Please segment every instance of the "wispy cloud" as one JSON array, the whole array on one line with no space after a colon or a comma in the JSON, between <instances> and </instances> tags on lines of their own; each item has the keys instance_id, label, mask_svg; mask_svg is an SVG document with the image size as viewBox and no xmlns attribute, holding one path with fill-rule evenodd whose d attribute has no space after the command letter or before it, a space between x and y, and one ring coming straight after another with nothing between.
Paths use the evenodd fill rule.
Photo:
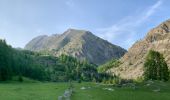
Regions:
<instances>
[{"instance_id":1,"label":"wispy cloud","mask_svg":"<svg viewBox=\"0 0 170 100\"><path fill-rule=\"evenodd\" d=\"M140 15L138 12L138 15L128 16L119 21L118 23L114 24L111 26L110 27L97 29L98 35L99 36L102 38L103 38L115 44L117 44L127 49L130 46L136 41L137 28L146 22L148 18L150 18L156 11L161 5L163 2L164 1L160 0L158 1L154 4L149 7L145 10L141 12L140 11Z\"/></svg>"}]
</instances>

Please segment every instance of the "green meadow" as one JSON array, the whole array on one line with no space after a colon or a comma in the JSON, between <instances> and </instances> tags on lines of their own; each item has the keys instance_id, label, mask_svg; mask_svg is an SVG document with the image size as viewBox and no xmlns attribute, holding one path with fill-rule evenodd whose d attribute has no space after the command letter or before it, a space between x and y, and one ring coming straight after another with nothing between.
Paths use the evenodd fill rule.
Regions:
<instances>
[{"instance_id":1,"label":"green meadow","mask_svg":"<svg viewBox=\"0 0 170 100\"><path fill-rule=\"evenodd\" d=\"M89 84L85 83L87 84L82 83L84 84L78 84L75 89L75 92L72 97L72 100L170 100L170 84L168 83L155 84L147 87L142 84L136 87L136 89L134 89L130 87L117 87L105 85L99 85L101 84L95 85L97 84ZM154 90L158 88L158 87L161 88L160 92L154 92ZM87 87L87 89L82 90L81 87ZM107 90L110 89L112 90Z\"/></svg>"},{"instance_id":2,"label":"green meadow","mask_svg":"<svg viewBox=\"0 0 170 100\"><path fill-rule=\"evenodd\" d=\"M67 84L63 83L1 83L0 86L0 100L57 100L58 96L63 94L64 90L67 88Z\"/></svg>"},{"instance_id":3,"label":"green meadow","mask_svg":"<svg viewBox=\"0 0 170 100\"><path fill-rule=\"evenodd\" d=\"M73 83L74 90L71 100L170 100L170 83L156 82L147 86L145 85L147 84L138 84L135 89L131 87L119 87L99 84L93 83L86 83L82 82L84 83ZM57 100L59 96L63 94L65 90L69 87L68 83L43 83L39 82L31 83L17 83L13 82L11 83L0 83L0 100ZM161 90L158 92L153 91L159 88Z\"/></svg>"}]
</instances>

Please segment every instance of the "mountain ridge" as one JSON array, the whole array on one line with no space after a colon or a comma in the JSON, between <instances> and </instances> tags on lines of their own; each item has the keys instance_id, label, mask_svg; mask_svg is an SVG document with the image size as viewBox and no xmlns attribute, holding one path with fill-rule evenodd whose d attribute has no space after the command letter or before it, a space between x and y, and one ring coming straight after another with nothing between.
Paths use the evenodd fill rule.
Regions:
<instances>
[{"instance_id":1,"label":"mountain ridge","mask_svg":"<svg viewBox=\"0 0 170 100\"><path fill-rule=\"evenodd\" d=\"M33 51L48 51L53 55L58 56L62 54L64 54L72 56L77 58L81 60L87 60L92 63L97 64L102 64L109 60L113 59L113 58L117 59L124 55L124 53L127 51L119 46L111 44L111 43L96 36L92 33L90 31L73 29L68 29L68 30L64 32L65 33L59 35L45 36L46 35L39 36L35 38L31 41L25 46L25 49Z\"/></svg>"},{"instance_id":2,"label":"mountain ridge","mask_svg":"<svg viewBox=\"0 0 170 100\"><path fill-rule=\"evenodd\" d=\"M117 75L121 75L119 76L126 79L137 79L143 76L143 68L145 59L147 54L149 50L154 50L159 52L163 54L168 65L170 66L170 55L169 57L170 51L169 52L170 46L170 19L168 20L167 20L156 27L150 30L147 34L142 40L138 41L134 44L132 46L124 56L120 59L121 63L122 64L118 67L114 68L111 69L111 72Z\"/></svg>"}]
</instances>

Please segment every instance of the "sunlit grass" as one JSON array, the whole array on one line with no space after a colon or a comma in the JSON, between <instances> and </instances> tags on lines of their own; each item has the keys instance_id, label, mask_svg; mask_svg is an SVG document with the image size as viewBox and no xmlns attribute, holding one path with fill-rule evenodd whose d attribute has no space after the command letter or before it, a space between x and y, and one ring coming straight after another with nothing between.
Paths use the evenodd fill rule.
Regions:
<instances>
[{"instance_id":1,"label":"sunlit grass","mask_svg":"<svg viewBox=\"0 0 170 100\"><path fill-rule=\"evenodd\" d=\"M67 84L63 83L1 83L0 86L0 100L57 100L58 96L63 94L64 90L68 87Z\"/></svg>"},{"instance_id":2,"label":"sunlit grass","mask_svg":"<svg viewBox=\"0 0 170 100\"><path fill-rule=\"evenodd\" d=\"M78 83L74 82L73 84L74 88L74 92L72 96L72 100L170 100L170 83L155 82L155 83L149 86L145 86L144 84L139 84L136 89L135 89L128 87L122 87L122 88L111 86L98 84L92 83L87 83L81 82L83 83ZM25 83L11 82L9 83L0 83L0 100L57 100L58 98L58 96L62 95L69 85L68 83L43 83L39 82L31 83ZM161 89L160 92L154 92L153 90L157 88L158 87ZM107 88L109 88L113 89L113 91L107 90ZM83 87L85 87L85 89L80 89Z\"/></svg>"}]
</instances>

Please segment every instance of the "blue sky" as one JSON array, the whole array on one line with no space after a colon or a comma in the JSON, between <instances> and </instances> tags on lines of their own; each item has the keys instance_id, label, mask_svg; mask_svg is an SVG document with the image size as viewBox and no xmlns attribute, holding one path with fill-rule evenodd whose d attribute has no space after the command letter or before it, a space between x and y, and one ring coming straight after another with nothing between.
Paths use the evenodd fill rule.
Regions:
<instances>
[{"instance_id":1,"label":"blue sky","mask_svg":"<svg viewBox=\"0 0 170 100\"><path fill-rule=\"evenodd\" d=\"M49 35L57 33L62 33L69 28L72 28L88 30L92 32L96 35L104 39L109 41L114 44L119 45L127 49L136 41L143 38L147 33L150 29L156 26L162 22L170 18L170 0L0 0L0 38L6 39L6 41L14 47L24 47L26 43L36 36L41 35L45 35L43 34Z\"/></svg>"}]
</instances>

